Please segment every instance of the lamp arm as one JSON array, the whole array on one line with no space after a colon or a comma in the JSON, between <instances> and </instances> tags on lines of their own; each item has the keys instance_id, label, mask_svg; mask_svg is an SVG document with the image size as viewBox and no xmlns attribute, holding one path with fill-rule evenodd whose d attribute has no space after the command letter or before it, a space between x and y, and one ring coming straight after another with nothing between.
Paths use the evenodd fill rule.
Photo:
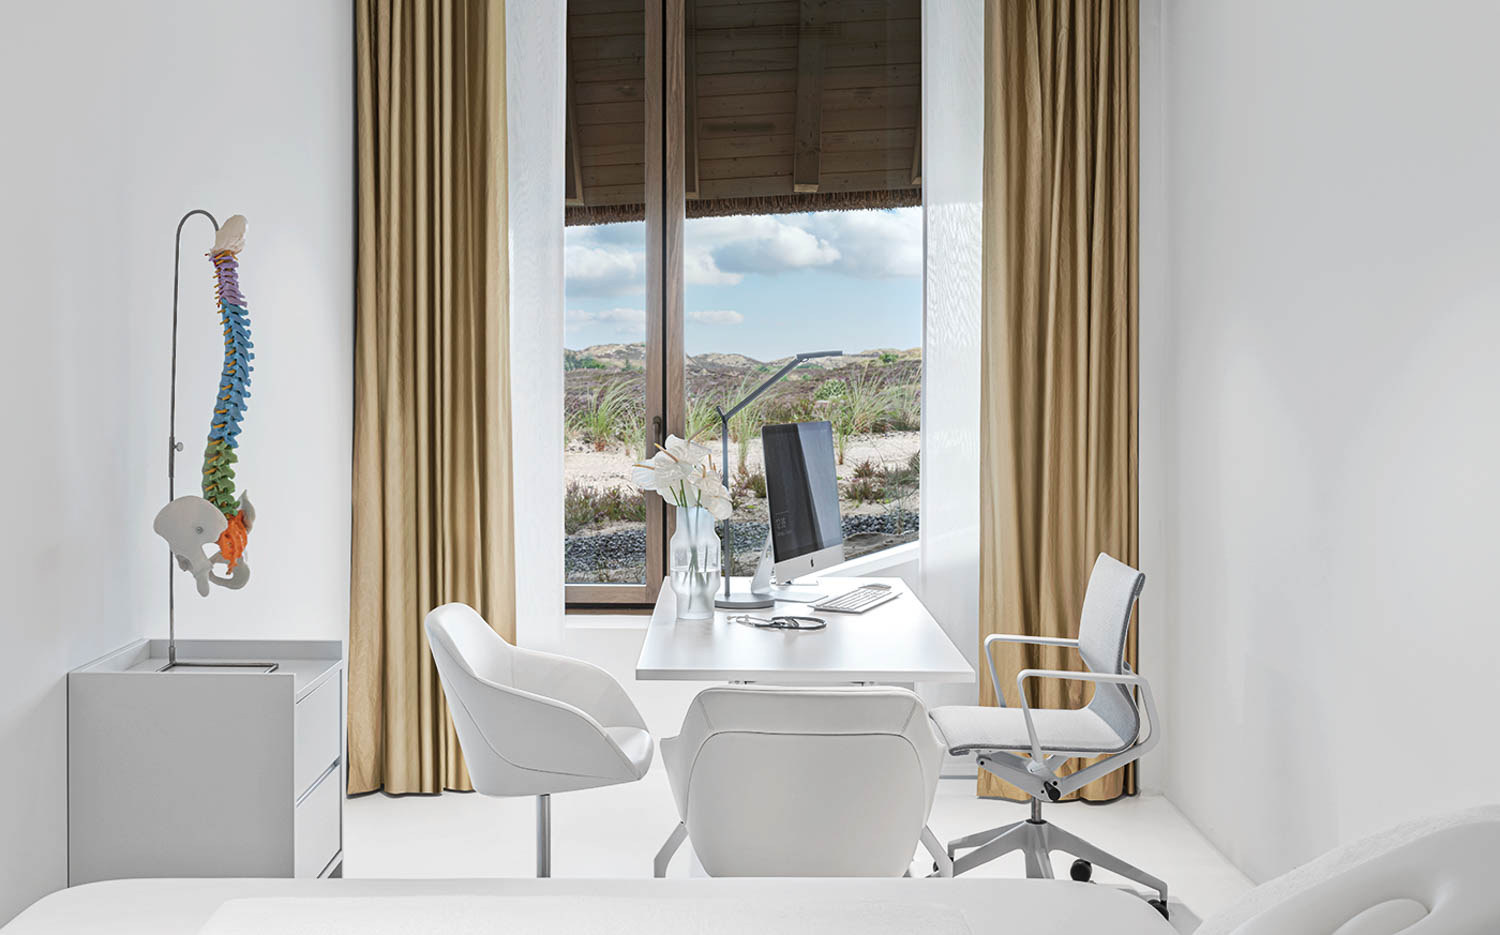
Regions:
<instances>
[{"instance_id":1,"label":"lamp arm","mask_svg":"<svg viewBox=\"0 0 1500 935\"><path fill-rule=\"evenodd\" d=\"M725 423L730 419L803 362L812 356L822 356L836 352L819 352L813 355L799 354L793 357L790 361L758 387L727 411L720 410L720 414Z\"/></svg>"}]
</instances>

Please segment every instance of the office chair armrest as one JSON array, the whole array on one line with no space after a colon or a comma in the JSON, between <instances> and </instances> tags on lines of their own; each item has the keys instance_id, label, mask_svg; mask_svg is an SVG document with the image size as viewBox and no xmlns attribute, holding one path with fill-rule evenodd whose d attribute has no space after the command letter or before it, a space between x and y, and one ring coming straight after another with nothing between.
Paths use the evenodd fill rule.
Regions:
<instances>
[{"instance_id":1,"label":"office chair armrest","mask_svg":"<svg viewBox=\"0 0 1500 935\"><path fill-rule=\"evenodd\" d=\"M1003 694L1000 690L993 659L992 646L998 643L1011 643L1056 646L1078 649L1078 639L1035 636L1020 634L991 634L984 639L984 653L996 699L997 705L1002 707L1006 706Z\"/></svg>"},{"instance_id":2,"label":"office chair armrest","mask_svg":"<svg viewBox=\"0 0 1500 935\"><path fill-rule=\"evenodd\" d=\"M564 656L517 648L514 662L514 676L517 688L576 707L605 727L633 727L643 730L647 728L640 714L619 682L605 670L590 663Z\"/></svg>"},{"instance_id":3,"label":"office chair armrest","mask_svg":"<svg viewBox=\"0 0 1500 935\"><path fill-rule=\"evenodd\" d=\"M1064 680L1130 685L1140 690L1147 710L1147 719L1151 727L1146 744L1155 745L1157 716L1149 682L1133 672L1122 674L1098 673L1083 671L1026 669L1017 674L1016 684L1031 745L1033 757L1039 762L1045 758L1036 732L1024 684L1028 678L1054 678ZM1139 742L1139 730L1135 739Z\"/></svg>"}]
</instances>

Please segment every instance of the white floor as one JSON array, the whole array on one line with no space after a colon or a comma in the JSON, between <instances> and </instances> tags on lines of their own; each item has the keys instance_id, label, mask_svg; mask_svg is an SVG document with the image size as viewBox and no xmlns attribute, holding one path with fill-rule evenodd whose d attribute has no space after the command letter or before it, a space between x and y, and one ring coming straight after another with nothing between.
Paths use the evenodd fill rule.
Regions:
<instances>
[{"instance_id":1,"label":"white floor","mask_svg":"<svg viewBox=\"0 0 1500 935\"><path fill-rule=\"evenodd\" d=\"M534 799L492 799L472 794L394 797L375 794L348 801L345 816L346 877L522 877L534 874ZM1047 818L1167 881L1171 891L1172 920L1178 932L1190 932L1205 918L1246 891L1251 883L1194 829L1170 802L1155 796L1145 796L1100 806L1069 803L1048 807ZM677 821L664 772L656 765L641 783L564 794L553 798L553 875L560 877L650 877L653 855ZM975 797L973 779L943 779L929 824L942 840L1025 817L1025 806ZM970 872L975 876L1023 876L1019 857L997 861ZM688 876L690 860L685 847L673 863L670 876ZM914 862L913 873L925 875L931 866L925 857ZM1069 862L1058 856L1056 873L1066 880ZM1099 882L1110 883L1109 874L1099 872Z\"/></svg>"}]
</instances>

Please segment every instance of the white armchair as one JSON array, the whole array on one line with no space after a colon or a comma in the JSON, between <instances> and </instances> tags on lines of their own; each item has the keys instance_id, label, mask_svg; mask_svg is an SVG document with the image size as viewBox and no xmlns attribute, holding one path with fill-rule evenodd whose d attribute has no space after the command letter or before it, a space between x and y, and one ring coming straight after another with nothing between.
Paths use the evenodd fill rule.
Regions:
<instances>
[{"instance_id":1,"label":"white armchair","mask_svg":"<svg viewBox=\"0 0 1500 935\"><path fill-rule=\"evenodd\" d=\"M674 852L686 837L709 876L901 876L907 871L919 840L935 856L942 876L949 863L946 852L927 826L944 751L920 700L909 690L881 687L801 688L745 685L710 688L700 693L689 706L680 735L662 741L663 759L681 820L656 858L655 876L663 876Z\"/></svg>"},{"instance_id":2,"label":"white armchair","mask_svg":"<svg viewBox=\"0 0 1500 935\"><path fill-rule=\"evenodd\" d=\"M477 612L465 604L451 602L428 613L424 627L475 790L491 796L537 796L537 875L550 876L550 794L640 780L649 768L655 748L642 717L617 681L602 669L579 660L517 648L495 633Z\"/></svg>"}]
</instances>

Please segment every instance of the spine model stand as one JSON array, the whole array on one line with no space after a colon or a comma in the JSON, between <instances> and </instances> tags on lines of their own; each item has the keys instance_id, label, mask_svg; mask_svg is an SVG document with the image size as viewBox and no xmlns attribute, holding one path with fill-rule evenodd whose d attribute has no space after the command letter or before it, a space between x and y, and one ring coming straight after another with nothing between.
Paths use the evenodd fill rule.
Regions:
<instances>
[{"instance_id":1,"label":"spine model stand","mask_svg":"<svg viewBox=\"0 0 1500 935\"><path fill-rule=\"evenodd\" d=\"M250 569L244 553L256 513L247 494L236 497L234 484L238 439L249 393L252 354L247 303L238 283L238 256L244 247L245 217L238 215L230 217L218 231L210 257L215 270L217 303L224 335L224 358L219 389L215 400L202 471L202 497L186 496L174 499L158 513L152 528L168 542L180 568L194 577L199 595L208 596L210 583L235 590L248 583ZM203 549L212 543L218 550L210 557ZM216 563L225 565L224 576L214 573Z\"/></svg>"}]
</instances>

